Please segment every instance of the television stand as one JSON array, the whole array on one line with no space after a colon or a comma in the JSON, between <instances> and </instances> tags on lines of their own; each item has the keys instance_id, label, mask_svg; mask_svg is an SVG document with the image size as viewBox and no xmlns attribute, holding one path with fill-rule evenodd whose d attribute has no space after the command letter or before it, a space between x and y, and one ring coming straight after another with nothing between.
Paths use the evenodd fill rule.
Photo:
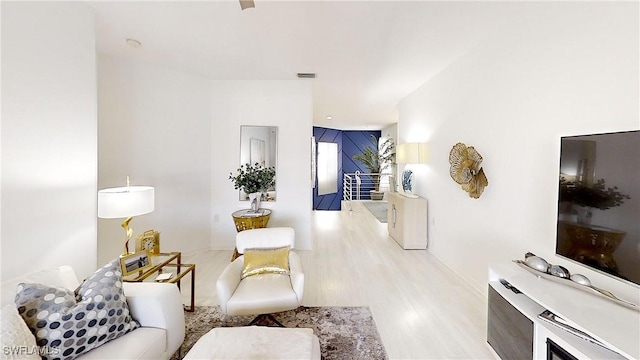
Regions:
<instances>
[{"instance_id":1,"label":"television stand","mask_svg":"<svg viewBox=\"0 0 640 360\"><path fill-rule=\"evenodd\" d=\"M640 360L640 347L637 342L640 337L640 312L620 305L609 300L580 290L539 277L514 263L491 264L489 271L489 294L488 343L498 356L504 359L513 358L514 354L519 358L546 359L548 353L558 346L577 359L631 359ZM537 317L546 311L551 312L566 328ZM521 351L521 353L514 353L510 351Z\"/></svg>"}]
</instances>

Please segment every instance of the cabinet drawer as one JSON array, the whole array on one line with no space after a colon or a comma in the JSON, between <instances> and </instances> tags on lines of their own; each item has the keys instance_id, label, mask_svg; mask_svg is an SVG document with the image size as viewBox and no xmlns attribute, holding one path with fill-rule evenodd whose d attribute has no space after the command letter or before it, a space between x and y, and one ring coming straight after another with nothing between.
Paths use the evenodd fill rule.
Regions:
<instances>
[{"instance_id":1,"label":"cabinet drawer","mask_svg":"<svg viewBox=\"0 0 640 360\"><path fill-rule=\"evenodd\" d=\"M506 300L490 285L488 288L488 318L487 341L500 357L505 360L514 359L533 359L534 324L531 320L521 313Z\"/></svg>"}]
</instances>

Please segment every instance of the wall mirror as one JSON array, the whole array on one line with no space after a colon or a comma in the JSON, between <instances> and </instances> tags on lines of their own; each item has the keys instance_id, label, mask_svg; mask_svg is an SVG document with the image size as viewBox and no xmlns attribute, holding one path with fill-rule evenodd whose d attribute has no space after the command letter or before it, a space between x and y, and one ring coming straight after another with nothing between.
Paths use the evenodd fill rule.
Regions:
<instances>
[{"instance_id":1,"label":"wall mirror","mask_svg":"<svg viewBox=\"0 0 640 360\"><path fill-rule=\"evenodd\" d=\"M257 163L264 167L273 167L276 171L276 179L277 177L277 126L254 126L242 125L241 130L240 165L249 164L255 165ZM276 185L275 185L262 194L261 201L276 201ZM249 196L240 190L239 199L249 201Z\"/></svg>"},{"instance_id":2,"label":"wall mirror","mask_svg":"<svg viewBox=\"0 0 640 360\"><path fill-rule=\"evenodd\" d=\"M336 143L318 142L317 146L318 156L317 164L318 170L317 169L318 183L318 195L324 195L338 192L338 185L337 181L338 177L338 144Z\"/></svg>"}]
</instances>

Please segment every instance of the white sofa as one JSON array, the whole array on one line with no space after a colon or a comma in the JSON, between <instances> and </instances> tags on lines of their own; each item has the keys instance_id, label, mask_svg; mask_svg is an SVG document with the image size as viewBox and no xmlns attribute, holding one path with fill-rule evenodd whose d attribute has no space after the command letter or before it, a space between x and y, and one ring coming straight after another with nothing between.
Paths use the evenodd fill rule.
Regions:
<instances>
[{"instance_id":1,"label":"white sofa","mask_svg":"<svg viewBox=\"0 0 640 360\"><path fill-rule=\"evenodd\" d=\"M82 355L78 359L168 359L180 348L185 336L185 327L183 307L180 292L175 284L163 283L123 283L123 288L132 317L140 323L141 327L88 352ZM14 303L16 288L19 283L39 283L51 286L60 286L73 291L79 286L79 282L72 268L68 266L62 266L57 269L39 271L2 282L0 289L2 307Z\"/></svg>"}]
</instances>

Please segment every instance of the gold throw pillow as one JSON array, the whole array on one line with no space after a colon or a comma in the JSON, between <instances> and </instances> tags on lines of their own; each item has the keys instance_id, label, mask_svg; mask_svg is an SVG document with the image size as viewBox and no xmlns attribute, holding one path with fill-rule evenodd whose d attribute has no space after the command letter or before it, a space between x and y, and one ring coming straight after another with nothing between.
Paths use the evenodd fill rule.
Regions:
<instances>
[{"instance_id":1,"label":"gold throw pillow","mask_svg":"<svg viewBox=\"0 0 640 360\"><path fill-rule=\"evenodd\" d=\"M283 274L289 275L290 271L289 264L289 247L281 247L279 248L269 248L245 249L244 256L244 263L241 275L241 280L249 276L268 273Z\"/></svg>"}]
</instances>

